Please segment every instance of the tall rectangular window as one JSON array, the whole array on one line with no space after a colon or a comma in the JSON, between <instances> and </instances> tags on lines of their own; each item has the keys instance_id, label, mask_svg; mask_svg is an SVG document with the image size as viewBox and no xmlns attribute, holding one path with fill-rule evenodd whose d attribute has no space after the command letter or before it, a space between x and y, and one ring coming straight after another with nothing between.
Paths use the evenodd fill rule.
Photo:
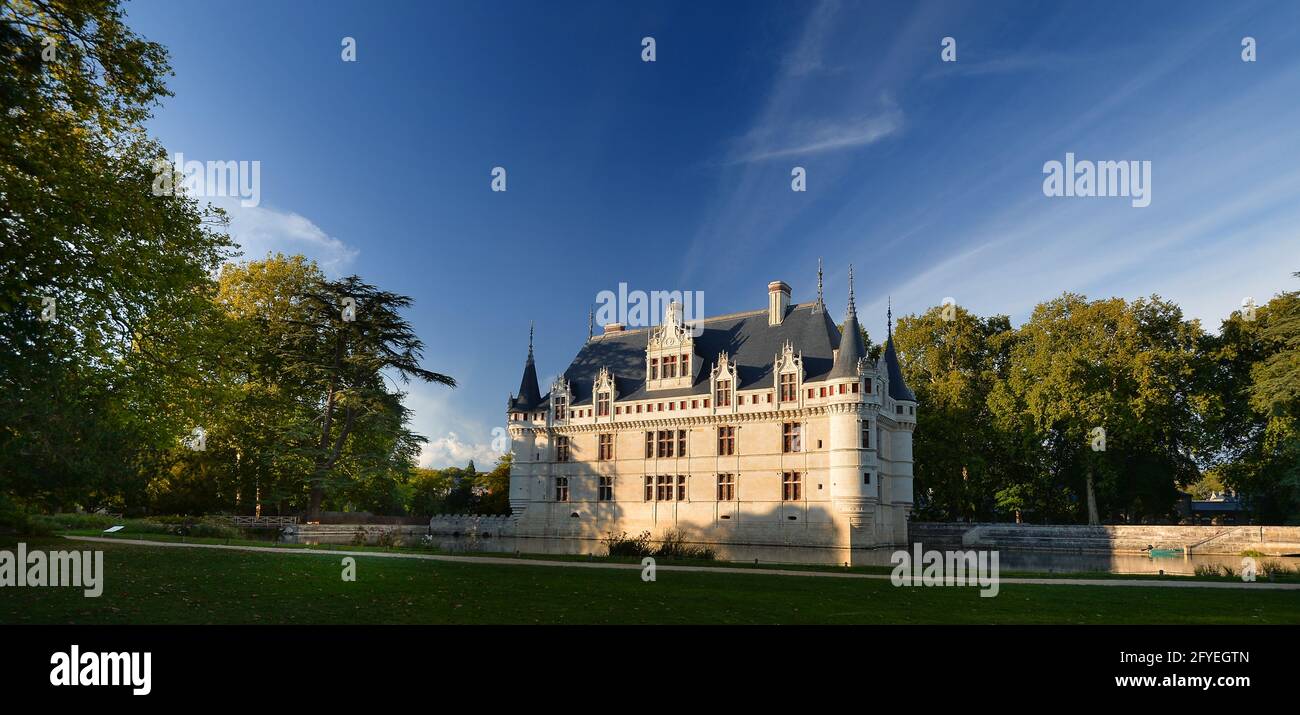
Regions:
<instances>
[{"instance_id":1,"label":"tall rectangular window","mask_svg":"<svg viewBox=\"0 0 1300 715\"><path fill-rule=\"evenodd\" d=\"M569 486L568 477L555 477L555 501L560 502L565 502L569 501Z\"/></svg>"},{"instance_id":2,"label":"tall rectangular window","mask_svg":"<svg viewBox=\"0 0 1300 715\"><path fill-rule=\"evenodd\" d=\"M674 431L670 430L662 430L657 433L657 456L661 458L669 458L674 456L675 438Z\"/></svg>"},{"instance_id":3,"label":"tall rectangular window","mask_svg":"<svg viewBox=\"0 0 1300 715\"><path fill-rule=\"evenodd\" d=\"M794 373L785 373L780 376L780 401L785 402L796 401L796 388L795 381L796 377Z\"/></svg>"},{"instance_id":4,"label":"tall rectangular window","mask_svg":"<svg viewBox=\"0 0 1300 715\"><path fill-rule=\"evenodd\" d=\"M598 483L598 501L612 501L613 497L613 476L600 476Z\"/></svg>"},{"instance_id":5,"label":"tall rectangular window","mask_svg":"<svg viewBox=\"0 0 1300 715\"><path fill-rule=\"evenodd\" d=\"M733 474L717 474L717 500L722 501L731 501L735 499L735 478Z\"/></svg>"},{"instance_id":6,"label":"tall rectangular window","mask_svg":"<svg viewBox=\"0 0 1300 715\"><path fill-rule=\"evenodd\" d=\"M677 377L677 359L675 355L670 355L662 357L663 375L663 379L671 379Z\"/></svg>"},{"instance_id":7,"label":"tall rectangular window","mask_svg":"<svg viewBox=\"0 0 1300 715\"><path fill-rule=\"evenodd\" d=\"M598 445L598 459L602 461L612 460L614 457L614 434L600 434Z\"/></svg>"},{"instance_id":8,"label":"tall rectangular window","mask_svg":"<svg viewBox=\"0 0 1300 715\"><path fill-rule=\"evenodd\" d=\"M645 458L649 459L655 456L655 452L654 450L655 446L654 431L645 431Z\"/></svg>"},{"instance_id":9,"label":"tall rectangular window","mask_svg":"<svg viewBox=\"0 0 1300 715\"><path fill-rule=\"evenodd\" d=\"M678 430L677 435L677 454L679 457L683 457L687 456L687 430Z\"/></svg>"},{"instance_id":10,"label":"tall rectangular window","mask_svg":"<svg viewBox=\"0 0 1300 715\"><path fill-rule=\"evenodd\" d=\"M718 455L726 456L735 454L735 426L722 426L718 428Z\"/></svg>"},{"instance_id":11,"label":"tall rectangular window","mask_svg":"<svg viewBox=\"0 0 1300 715\"><path fill-rule=\"evenodd\" d=\"M556 460L559 462L565 462L569 461L570 453L570 446L569 437L565 436L556 436Z\"/></svg>"},{"instance_id":12,"label":"tall rectangular window","mask_svg":"<svg viewBox=\"0 0 1300 715\"><path fill-rule=\"evenodd\" d=\"M553 400L555 419L560 420L566 419L567 411L567 397L564 395L556 395Z\"/></svg>"},{"instance_id":13,"label":"tall rectangular window","mask_svg":"<svg viewBox=\"0 0 1300 715\"><path fill-rule=\"evenodd\" d=\"M644 501L652 501L654 498L654 477L650 475L646 475L644 478Z\"/></svg>"},{"instance_id":14,"label":"tall rectangular window","mask_svg":"<svg viewBox=\"0 0 1300 715\"><path fill-rule=\"evenodd\" d=\"M797 472L784 472L782 476L782 500L787 501L797 501L801 499L801 475Z\"/></svg>"},{"instance_id":15,"label":"tall rectangular window","mask_svg":"<svg viewBox=\"0 0 1300 715\"><path fill-rule=\"evenodd\" d=\"M687 477L684 475L676 475L676 500L681 501L685 501L687 497Z\"/></svg>"},{"instance_id":16,"label":"tall rectangular window","mask_svg":"<svg viewBox=\"0 0 1300 715\"><path fill-rule=\"evenodd\" d=\"M610 396L608 392L603 392L598 395L597 402L597 412L598 416L609 416Z\"/></svg>"},{"instance_id":17,"label":"tall rectangular window","mask_svg":"<svg viewBox=\"0 0 1300 715\"><path fill-rule=\"evenodd\" d=\"M719 380L716 384L716 394L715 399L717 407L726 407L731 405L731 380Z\"/></svg>"},{"instance_id":18,"label":"tall rectangular window","mask_svg":"<svg viewBox=\"0 0 1300 715\"><path fill-rule=\"evenodd\" d=\"M656 478L656 495L655 497L657 501L672 501L673 485L672 477L667 475L658 475Z\"/></svg>"},{"instance_id":19,"label":"tall rectangular window","mask_svg":"<svg viewBox=\"0 0 1300 715\"><path fill-rule=\"evenodd\" d=\"M659 377L659 362L658 358L651 358L650 365L650 380L657 380Z\"/></svg>"},{"instance_id":20,"label":"tall rectangular window","mask_svg":"<svg viewBox=\"0 0 1300 715\"><path fill-rule=\"evenodd\" d=\"M782 446L783 453L793 453L801 451L801 443L800 438L801 424L797 422L789 422L783 423Z\"/></svg>"},{"instance_id":21,"label":"tall rectangular window","mask_svg":"<svg viewBox=\"0 0 1300 715\"><path fill-rule=\"evenodd\" d=\"M871 449L871 423L867 420L863 420L860 422L861 428L861 448L866 449Z\"/></svg>"}]
</instances>

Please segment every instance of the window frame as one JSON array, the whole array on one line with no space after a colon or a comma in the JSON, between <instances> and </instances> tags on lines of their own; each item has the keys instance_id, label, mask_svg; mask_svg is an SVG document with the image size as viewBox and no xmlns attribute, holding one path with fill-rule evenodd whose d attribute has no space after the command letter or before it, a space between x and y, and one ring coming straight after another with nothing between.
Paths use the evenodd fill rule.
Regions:
<instances>
[{"instance_id":1,"label":"window frame","mask_svg":"<svg viewBox=\"0 0 1300 715\"><path fill-rule=\"evenodd\" d=\"M782 501L802 501L802 473L795 471L782 472Z\"/></svg>"},{"instance_id":2,"label":"window frame","mask_svg":"<svg viewBox=\"0 0 1300 715\"><path fill-rule=\"evenodd\" d=\"M802 452L801 435L801 422L795 421L782 423L782 453L787 454L798 453Z\"/></svg>"},{"instance_id":3,"label":"window frame","mask_svg":"<svg viewBox=\"0 0 1300 715\"><path fill-rule=\"evenodd\" d=\"M735 490L736 484L735 475L730 473L718 473L717 478L716 501L735 501Z\"/></svg>"}]
</instances>

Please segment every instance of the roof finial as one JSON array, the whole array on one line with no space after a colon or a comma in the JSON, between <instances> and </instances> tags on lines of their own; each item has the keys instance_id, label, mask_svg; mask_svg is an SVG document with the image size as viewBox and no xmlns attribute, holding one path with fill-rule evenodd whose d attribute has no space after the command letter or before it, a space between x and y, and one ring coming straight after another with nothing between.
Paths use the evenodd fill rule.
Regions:
<instances>
[{"instance_id":1,"label":"roof finial","mask_svg":"<svg viewBox=\"0 0 1300 715\"><path fill-rule=\"evenodd\" d=\"M887 296L887 343L892 337L892 297Z\"/></svg>"},{"instance_id":2,"label":"roof finial","mask_svg":"<svg viewBox=\"0 0 1300 715\"><path fill-rule=\"evenodd\" d=\"M530 321L530 328L528 350L528 359L532 361L533 355L534 322Z\"/></svg>"},{"instance_id":3,"label":"roof finial","mask_svg":"<svg viewBox=\"0 0 1300 715\"><path fill-rule=\"evenodd\" d=\"M588 339L591 340L594 334L594 307L589 307L588 326Z\"/></svg>"},{"instance_id":4,"label":"roof finial","mask_svg":"<svg viewBox=\"0 0 1300 715\"><path fill-rule=\"evenodd\" d=\"M818 296L815 308L817 310L824 310L823 291L823 273L822 258L819 256L818 265L818 271L817 292Z\"/></svg>"},{"instance_id":5,"label":"roof finial","mask_svg":"<svg viewBox=\"0 0 1300 715\"><path fill-rule=\"evenodd\" d=\"M853 274L853 267L850 263L848 272L849 286L849 292L848 313L851 315L856 315L856 311L854 297Z\"/></svg>"}]
</instances>

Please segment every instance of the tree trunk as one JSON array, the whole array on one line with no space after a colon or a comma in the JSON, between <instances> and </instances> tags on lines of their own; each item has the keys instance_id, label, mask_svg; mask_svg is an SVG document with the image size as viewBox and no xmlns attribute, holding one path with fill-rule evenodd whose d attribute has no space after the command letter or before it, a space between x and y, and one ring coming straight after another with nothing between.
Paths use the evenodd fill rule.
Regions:
<instances>
[{"instance_id":1,"label":"tree trunk","mask_svg":"<svg viewBox=\"0 0 1300 715\"><path fill-rule=\"evenodd\" d=\"M1089 525L1099 525L1100 521L1095 497L1093 473L1091 468L1088 468L1086 475L1086 493L1088 512Z\"/></svg>"},{"instance_id":2,"label":"tree trunk","mask_svg":"<svg viewBox=\"0 0 1300 715\"><path fill-rule=\"evenodd\" d=\"M318 485L312 487L310 494L310 501L307 521L319 521L320 517L322 500L323 500L323 488Z\"/></svg>"}]
</instances>

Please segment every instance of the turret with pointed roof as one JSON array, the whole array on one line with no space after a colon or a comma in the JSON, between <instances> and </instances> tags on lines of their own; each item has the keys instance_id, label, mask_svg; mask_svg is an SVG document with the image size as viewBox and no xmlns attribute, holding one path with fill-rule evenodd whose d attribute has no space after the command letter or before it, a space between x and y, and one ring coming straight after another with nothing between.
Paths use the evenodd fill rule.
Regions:
<instances>
[{"instance_id":1,"label":"turret with pointed roof","mask_svg":"<svg viewBox=\"0 0 1300 715\"><path fill-rule=\"evenodd\" d=\"M861 332L856 313L853 286L853 267L849 265L849 297L846 317L838 351L836 354L833 366L827 377L828 379L855 378L859 376L859 363L866 355L866 349L861 336Z\"/></svg>"},{"instance_id":2,"label":"turret with pointed roof","mask_svg":"<svg viewBox=\"0 0 1300 715\"><path fill-rule=\"evenodd\" d=\"M892 303L887 309L887 339L883 357L887 370L889 385L889 396L895 400L916 402L915 394L906 386L892 339Z\"/></svg>"},{"instance_id":3,"label":"turret with pointed roof","mask_svg":"<svg viewBox=\"0 0 1300 715\"><path fill-rule=\"evenodd\" d=\"M509 401L509 409L516 410L532 410L542 406L542 402L534 360L533 351L533 329L530 324L530 332L528 354L518 394Z\"/></svg>"}]
</instances>

